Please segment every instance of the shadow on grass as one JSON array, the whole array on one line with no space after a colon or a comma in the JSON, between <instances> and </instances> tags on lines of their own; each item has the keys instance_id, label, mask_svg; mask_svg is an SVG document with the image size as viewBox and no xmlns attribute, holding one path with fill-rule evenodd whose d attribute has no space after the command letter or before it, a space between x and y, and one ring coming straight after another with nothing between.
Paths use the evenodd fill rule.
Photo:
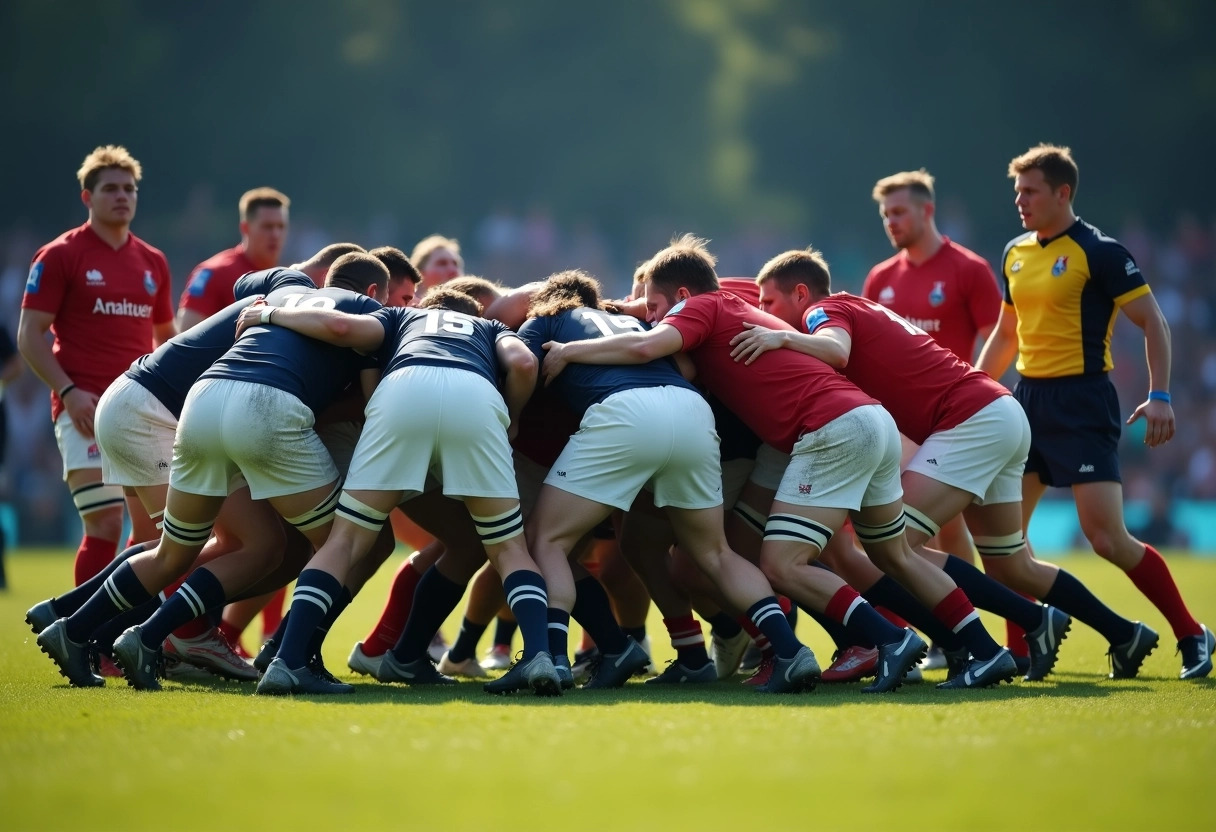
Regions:
<instances>
[{"instance_id":1,"label":"shadow on grass","mask_svg":"<svg viewBox=\"0 0 1216 832\"><path fill-rule=\"evenodd\" d=\"M382 684L374 681L354 680L355 693L344 695L302 695L278 698L330 704L337 706L398 704L415 706L442 705L458 702L491 707L547 707L661 703L778 708L797 707L881 706L890 704L927 705L980 702L1008 702L1024 699L1095 699L1117 694L1151 692L1149 680L1108 681L1081 674L1060 674L1045 682L1004 685L976 691L938 691L932 682L905 685L894 693L875 695L862 693L862 684L820 685L812 692L778 695L764 694L740 684L744 677L705 685L653 686L632 682L616 690L568 690L560 697L539 697L526 690L506 695L486 694L480 681L441 686L411 686ZM254 684L204 679L183 684L166 683L163 695L173 696L174 690L197 692L207 690L221 695L252 696Z\"/></svg>"}]
</instances>

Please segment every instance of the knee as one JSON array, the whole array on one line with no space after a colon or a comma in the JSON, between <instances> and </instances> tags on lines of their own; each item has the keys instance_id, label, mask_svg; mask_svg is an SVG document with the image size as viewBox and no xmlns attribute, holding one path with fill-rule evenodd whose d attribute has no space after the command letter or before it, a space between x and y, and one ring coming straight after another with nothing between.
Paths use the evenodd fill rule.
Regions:
<instances>
[{"instance_id":1,"label":"knee","mask_svg":"<svg viewBox=\"0 0 1216 832\"><path fill-rule=\"evenodd\" d=\"M791 575L794 565L788 559L770 556L761 553L759 566L764 576L773 588L779 592L784 592L785 588L789 586L791 581Z\"/></svg>"},{"instance_id":2,"label":"knee","mask_svg":"<svg viewBox=\"0 0 1216 832\"><path fill-rule=\"evenodd\" d=\"M1112 533L1106 529L1085 529L1085 535L1091 547L1096 554L1106 559L1113 559L1119 550L1120 536Z\"/></svg>"},{"instance_id":3,"label":"knee","mask_svg":"<svg viewBox=\"0 0 1216 832\"><path fill-rule=\"evenodd\" d=\"M108 540L118 540L122 533L123 527L123 514L122 507L91 512L81 517L85 536L100 538Z\"/></svg>"}]
</instances>

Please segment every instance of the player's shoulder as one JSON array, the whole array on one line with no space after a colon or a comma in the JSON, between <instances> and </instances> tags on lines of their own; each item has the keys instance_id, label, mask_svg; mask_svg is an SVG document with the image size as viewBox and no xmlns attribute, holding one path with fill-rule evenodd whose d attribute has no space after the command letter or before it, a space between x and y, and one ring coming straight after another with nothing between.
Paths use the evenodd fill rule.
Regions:
<instances>
[{"instance_id":1,"label":"player's shoulder","mask_svg":"<svg viewBox=\"0 0 1216 832\"><path fill-rule=\"evenodd\" d=\"M1089 256L1107 256L1124 254L1126 250L1118 240L1102 231L1096 226L1079 218L1065 233Z\"/></svg>"},{"instance_id":2,"label":"player's shoulder","mask_svg":"<svg viewBox=\"0 0 1216 832\"><path fill-rule=\"evenodd\" d=\"M44 259L48 256L61 256L65 254L91 244L92 240L88 233L88 228L87 224L66 230L57 237L41 246L35 254L34 260Z\"/></svg>"},{"instance_id":3,"label":"player's shoulder","mask_svg":"<svg viewBox=\"0 0 1216 832\"><path fill-rule=\"evenodd\" d=\"M878 263L871 268L865 282L883 280L902 269L905 264L905 258L901 250L886 259Z\"/></svg>"},{"instance_id":4,"label":"player's shoulder","mask_svg":"<svg viewBox=\"0 0 1216 832\"><path fill-rule=\"evenodd\" d=\"M944 246L948 258L966 267L979 267L985 270L990 268L988 261L984 257L972 250L952 240L946 239Z\"/></svg>"},{"instance_id":5,"label":"player's shoulder","mask_svg":"<svg viewBox=\"0 0 1216 832\"><path fill-rule=\"evenodd\" d=\"M167 264L167 259L163 252L158 248L132 233L130 235L130 244L133 250L138 252L154 260Z\"/></svg>"},{"instance_id":6,"label":"player's shoulder","mask_svg":"<svg viewBox=\"0 0 1216 832\"><path fill-rule=\"evenodd\" d=\"M1010 240L1005 247L1002 255L1001 266L1003 271L1008 264L1010 256L1018 251L1027 250L1035 250L1039 246L1036 237L1036 232L1032 231L1027 231Z\"/></svg>"}]
</instances>

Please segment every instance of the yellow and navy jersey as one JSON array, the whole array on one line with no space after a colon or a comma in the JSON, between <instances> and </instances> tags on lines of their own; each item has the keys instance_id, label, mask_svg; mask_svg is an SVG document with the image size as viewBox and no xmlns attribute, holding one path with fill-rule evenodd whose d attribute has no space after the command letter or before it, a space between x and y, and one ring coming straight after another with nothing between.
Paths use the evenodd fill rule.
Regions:
<instances>
[{"instance_id":1,"label":"yellow and navy jersey","mask_svg":"<svg viewBox=\"0 0 1216 832\"><path fill-rule=\"evenodd\" d=\"M1151 291L1134 259L1118 241L1106 236L1095 227L1079 219L1063 233L1049 240L1040 240L1033 231L1012 240L1005 248L1001 272L1005 303L1013 306L1017 314L1018 372L1030 378L1051 378L1109 371L1113 366L1110 350L1111 335L1119 307Z\"/></svg>"}]
</instances>

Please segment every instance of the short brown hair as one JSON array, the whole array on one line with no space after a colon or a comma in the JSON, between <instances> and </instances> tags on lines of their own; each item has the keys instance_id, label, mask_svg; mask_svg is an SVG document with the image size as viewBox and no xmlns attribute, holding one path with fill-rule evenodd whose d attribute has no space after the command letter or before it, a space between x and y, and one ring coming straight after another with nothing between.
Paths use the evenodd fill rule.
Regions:
<instances>
[{"instance_id":1,"label":"short brown hair","mask_svg":"<svg viewBox=\"0 0 1216 832\"><path fill-rule=\"evenodd\" d=\"M894 192L905 189L924 202L933 202L935 198L934 184L935 179L924 167L914 171L904 171L880 179L875 185L872 192L872 198L877 202L881 202L883 198Z\"/></svg>"},{"instance_id":2,"label":"short brown hair","mask_svg":"<svg viewBox=\"0 0 1216 832\"><path fill-rule=\"evenodd\" d=\"M466 314L475 317L481 317L483 306L475 299L466 293L454 290L445 285L428 290L423 299L417 304L418 308L442 308Z\"/></svg>"},{"instance_id":3,"label":"short brown hair","mask_svg":"<svg viewBox=\"0 0 1216 832\"><path fill-rule=\"evenodd\" d=\"M383 263L389 271L390 279L397 281L408 279L416 285L422 281L422 277L418 270L409 259L401 250L391 246L381 246L367 251L370 255L375 257Z\"/></svg>"},{"instance_id":4,"label":"short brown hair","mask_svg":"<svg viewBox=\"0 0 1216 832\"><path fill-rule=\"evenodd\" d=\"M335 243L324 247L306 261L296 264L295 268L304 271L314 269L319 270L323 269L328 270L334 262L344 255L352 253L365 253L364 249L356 243Z\"/></svg>"},{"instance_id":5,"label":"short brown hair","mask_svg":"<svg viewBox=\"0 0 1216 832\"><path fill-rule=\"evenodd\" d=\"M290 199L282 193L270 187L260 187L245 192L240 198L238 205L240 216L247 221L253 218L259 208L264 207L273 207L287 209L290 205Z\"/></svg>"},{"instance_id":6,"label":"short brown hair","mask_svg":"<svg viewBox=\"0 0 1216 832\"><path fill-rule=\"evenodd\" d=\"M528 312L529 317L555 316L569 310L585 307L595 309L601 308L600 283L589 274L581 270L569 270L551 275L531 297Z\"/></svg>"},{"instance_id":7,"label":"short brown hair","mask_svg":"<svg viewBox=\"0 0 1216 832\"><path fill-rule=\"evenodd\" d=\"M435 234L427 237L416 244L411 255L410 259L419 270L425 268L426 264L435 251L441 248L447 248L459 259L461 259L459 242L453 238L448 238Z\"/></svg>"},{"instance_id":8,"label":"short brown hair","mask_svg":"<svg viewBox=\"0 0 1216 832\"><path fill-rule=\"evenodd\" d=\"M383 296L389 279L389 271L380 260L364 252L351 252L338 257L329 268L325 281L325 286L345 289L362 294L366 294L370 286L377 286L377 296Z\"/></svg>"},{"instance_id":9,"label":"short brown hair","mask_svg":"<svg viewBox=\"0 0 1216 832\"><path fill-rule=\"evenodd\" d=\"M761 285L771 280L777 283L783 292L790 292L797 284L804 284L817 296L830 295L831 287L830 271L826 260L821 253L812 247L802 250L790 250L776 256L768 261L762 268L756 279L756 284Z\"/></svg>"},{"instance_id":10,"label":"short brown hair","mask_svg":"<svg viewBox=\"0 0 1216 832\"><path fill-rule=\"evenodd\" d=\"M658 290L666 295L672 295L682 286L695 295L717 290L721 287L715 271L716 259L707 249L708 241L690 234L685 234L673 238L670 245L657 253L648 261L642 282L652 282Z\"/></svg>"},{"instance_id":11,"label":"short brown hair","mask_svg":"<svg viewBox=\"0 0 1216 832\"><path fill-rule=\"evenodd\" d=\"M472 297L485 307L504 295L502 287L482 277L473 275L467 275L455 278L444 283L442 287L466 294Z\"/></svg>"},{"instance_id":12,"label":"short brown hair","mask_svg":"<svg viewBox=\"0 0 1216 832\"><path fill-rule=\"evenodd\" d=\"M131 174L137 183L142 179L142 167L123 145L106 145L97 147L85 157L77 173L78 179L83 190L93 191L102 172L108 169L121 169Z\"/></svg>"},{"instance_id":13,"label":"short brown hair","mask_svg":"<svg viewBox=\"0 0 1216 832\"><path fill-rule=\"evenodd\" d=\"M1011 160L1008 170L1008 177L1013 178L1034 169L1042 170L1045 183L1054 191L1065 185L1070 187L1070 203L1075 197L1079 179L1079 169L1071 154L1070 147L1041 143Z\"/></svg>"}]
</instances>

